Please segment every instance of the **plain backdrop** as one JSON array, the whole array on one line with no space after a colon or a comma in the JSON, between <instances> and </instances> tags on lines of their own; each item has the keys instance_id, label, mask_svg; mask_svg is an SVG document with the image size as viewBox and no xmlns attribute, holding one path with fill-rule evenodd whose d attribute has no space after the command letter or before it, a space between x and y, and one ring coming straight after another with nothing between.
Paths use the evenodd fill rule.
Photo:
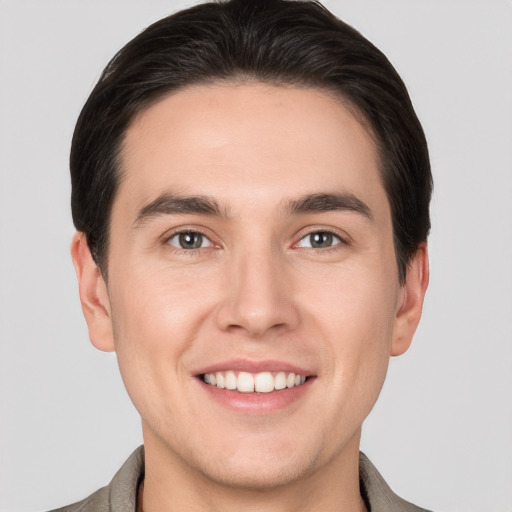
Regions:
<instances>
[{"instance_id":1,"label":"plain backdrop","mask_svg":"<svg viewBox=\"0 0 512 512\"><path fill-rule=\"evenodd\" d=\"M421 325L409 353L391 361L388 378L378 403L365 424L362 447L400 496L436 511L510 512L512 488L512 2L505 0L332 0L324 3L384 51L405 80L429 140L435 185L432 209L433 224L430 246L432 276ZM184 1L12 0L0 2L0 415L0 511L29 512L51 508L79 500L106 483L141 440L140 421L123 388L114 355L98 352L89 344L68 249L73 230L69 205L68 153L75 119L105 64L122 45L155 20L192 3Z\"/></svg>"}]
</instances>

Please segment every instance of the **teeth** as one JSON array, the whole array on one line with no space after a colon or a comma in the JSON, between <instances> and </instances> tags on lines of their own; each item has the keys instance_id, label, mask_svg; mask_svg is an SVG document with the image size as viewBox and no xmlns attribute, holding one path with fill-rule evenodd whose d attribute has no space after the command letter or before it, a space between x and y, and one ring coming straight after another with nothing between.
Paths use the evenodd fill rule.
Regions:
<instances>
[{"instance_id":1,"label":"teeth","mask_svg":"<svg viewBox=\"0 0 512 512\"><path fill-rule=\"evenodd\" d=\"M270 372L264 372L256 375L255 382L255 389L257 392L266 393L270 392L274 390L274 378Z\"/></svg>"},{"instance_id":2,"label":"teeth","mask_svg":"<svg viewBox=\"0 0 512 512\"><path fill-rule=\"evenodd\" d=\"M257 374L253 374L246 372L239 372L237 377L234 371L228 371L224 372L216 372L203 375L203 381L211 385L230 390L236 390L243 393L251 393L255 392L262 393L268 393L277 390L281 390L286 388L290 388L304 384L306 381L306 376L293 373L278 372L274 374L270 372L262 372Z\"/></svg>"},{"instance_id":3,"label":"teeth","mask_svg":"<svg viewBox=\"0 0 512 512\"><path fill-rule=\"evenodd\" d=\"M233 390L237 388L237 378L234 372L232 371L227 371L225 375L225 385L226 389L231 390Z\"/></svg>"},{"instance_id":4,"label":"teeth","mask_svg":"<svg viewBox=\"0 0 512 512\"><path fill-rule=\"evenodd\" d=\"M237 390L240 392L253 392L255 384L253 376L249 373L245 372L240 372L238 376L237 383Z\"/></svg>"},{"instance_id":5,"label":"teeth","mask_svg":"<svg viewBox=\"0 0 512 512\"><path fill-rule=\"evenodd\" d=\"M279 372L276 376L274 380L274 386L276 390L278 390L285 389L287 384L287 378L285 373L283 372Z\"/></svg>"},{"instance_id":6,"label":"teeth","mask_svg":"<svg viewBox=\"0 0 512 512\"><path fill-rule=\"evenodd\" d=\"M221 388L225 388L225 380L223 375L221 372L217 372L216 375L216 383L217 387Z\"/></svg>"}]
</instances>

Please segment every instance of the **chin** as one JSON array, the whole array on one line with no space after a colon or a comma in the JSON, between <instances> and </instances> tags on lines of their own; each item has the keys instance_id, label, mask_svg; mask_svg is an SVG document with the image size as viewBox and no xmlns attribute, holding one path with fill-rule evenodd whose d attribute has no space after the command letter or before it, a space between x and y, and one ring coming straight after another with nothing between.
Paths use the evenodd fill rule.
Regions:
<instances>
[{"instance_id":1,"label":"chin","mask_svg":"<svg viewBox=\"0 0 512 512\"><path fill-rule=\"evenodd\" d=\"M209 480L224 486L249 491L262 491L282 487L304 478L308 473L313 472L314 461L305 456L297 457L296 451L285 458L268 453L259 453L253 457L249 456L235 460L224 461L220 464L205 464L197 469Z\"/></svg>"}]
</instances>

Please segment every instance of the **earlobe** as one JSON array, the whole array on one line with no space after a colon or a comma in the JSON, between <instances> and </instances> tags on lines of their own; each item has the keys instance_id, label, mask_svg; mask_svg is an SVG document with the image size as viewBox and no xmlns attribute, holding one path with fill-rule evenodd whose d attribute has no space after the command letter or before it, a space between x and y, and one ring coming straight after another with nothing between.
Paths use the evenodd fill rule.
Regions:
<instances>
[{"instance_id":1,"label":"earlobe","mask_svg":"<svg viewBox=\"0 0 512 512\"><path fill-rule=\"evenodd\" d=\"M71 254L77 277L78 282L80 299L84 316L88 327L89 337L93 345L101 351L115 351L112 326L110 304L105 281L92 256L86 240L85 233L77 232L73 237L71 245Z\"/></svg>"},{"instance_id":2,"label":"earlobe","mask_svg":"<svg viewBox=\"0 0 512 512\"><path fill-rule=\"evenodd\" d=\"M401 301L396 313L391 350L391 356L397 356L403 354L409 347L421 317L423 302L429 280L429 271L428 252L426 243L422 243L409 263L407 270L406 280L402 288L402 294Z\"/></svg>"}]
</instances>

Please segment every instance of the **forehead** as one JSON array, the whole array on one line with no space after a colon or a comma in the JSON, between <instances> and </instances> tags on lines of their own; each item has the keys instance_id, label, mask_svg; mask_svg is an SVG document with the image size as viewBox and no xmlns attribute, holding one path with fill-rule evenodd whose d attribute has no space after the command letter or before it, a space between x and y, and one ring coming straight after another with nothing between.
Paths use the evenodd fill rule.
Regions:
<instances>
[{"instance_id":1,"label":"forehead","mask_svg":"<svg viewBox=\"0 0 512 512\"><path fill-rule=\"evenodd\" d=\"M127 131L123 147L121 166L123 177L116 200L139 208L165 192L208 195L230 204L271 206L289 198L315 192L348 192L368 197L383 194L378 165L377 149L369 133L343 103L332 95L317 89L293 87L281 87L257 83L191 86L169 95L138 114Z\"/></svg>"}]
</instances>

